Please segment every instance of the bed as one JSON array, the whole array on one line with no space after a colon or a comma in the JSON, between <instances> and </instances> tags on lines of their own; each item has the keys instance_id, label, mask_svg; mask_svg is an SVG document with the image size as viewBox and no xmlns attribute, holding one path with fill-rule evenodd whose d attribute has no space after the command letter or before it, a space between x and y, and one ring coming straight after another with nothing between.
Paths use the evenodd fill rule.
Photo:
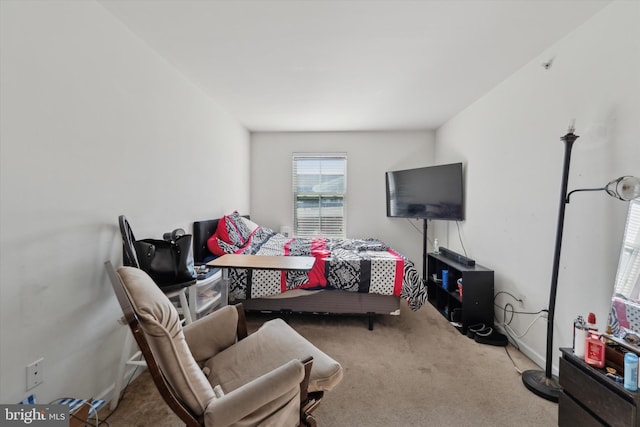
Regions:
<instances>
[{"instance_id":1,"label":"bed","mask_svg":"<svg viewBox=\"0 0 640 427\"><path fill-rule=\"evenodd\" d=\"M196 265L203 264L225 253L292 256L312 256L316 258L314 268L308 272L286 272L262 270L229 269L229 296L231 301L242 302L246 311L277 312L285 316L291 313L344 314L359 314L367 316L369 329L373 329L375 315L398 315L403 299L413 311L419 309L427 299L427 290L413 263L405 257L382 242L372 239L313 239L289 238L266 227L260 226L235 212L222 218L193 222L193 241L194 261Z\"/></svg>"}]
</instances>

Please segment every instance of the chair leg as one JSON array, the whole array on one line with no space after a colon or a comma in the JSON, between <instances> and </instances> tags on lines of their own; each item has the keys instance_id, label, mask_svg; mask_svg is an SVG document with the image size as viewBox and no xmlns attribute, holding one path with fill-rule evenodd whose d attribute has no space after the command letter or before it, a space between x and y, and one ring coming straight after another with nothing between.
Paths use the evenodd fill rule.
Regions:
<instances>
[{"instance_id":1,"label":"chair leg","mask_svg":"<svg viewBox=\"0 0 640 427\"><path fill-rule=\"evenodd\" d=\"M307 394L306 400L302 402L301 407L301 417L302 425L309 427L316 427L316 421L312 414L313 411L318 407L323 396L323 392L312 392Z\"/></svg>"},{"instance_id":2,"label":"chair leg","mask_svg":"<svg viewBox=\"0 0 640 427\"><path fill-rule=\"evenodd\" d=\"M310 375L313 362L313 358L310 356L302 360L305 368L305 376L300 385L300 396L301 400L300 413L301 425L308 427L316 427L316 419L310 414L318 407L324 392L318 391L309 393L308 390Z\"/></svg>"},{"instance_id":3,"label":"chair leg","mask_svg":"<svg viewBox=\"0 0 640 427\"><path fill-rule=\"evenodd\" d=\"M248 336L245 313L242 303L234 304L238 314L238 322L236 335L238 340L242 340Z\"/></svg>"},{"instance_id":4,"label":"chair leg","mask_svg":"<svg viewBox=\"0 0 640 427\"><path fill-rule=\"evenodd\" d=\"M302 423L301 421L301 426L308 427L317 427L317 423L314 417L310 414L303 414Z\"/></svg>"},{"instance_id":5,"label":"chair leg","mask_svg":"<svg viewBox=\"0 0 640 427\"><path fill-rule=\"evenodd\" d=\"M313 356L308 356L301 361L304 365L305 375L300 385L300 393L301 407L301 411L303 411L307 404L309 400L308 389L313 361Z\"/></svg>"}]
</instances>

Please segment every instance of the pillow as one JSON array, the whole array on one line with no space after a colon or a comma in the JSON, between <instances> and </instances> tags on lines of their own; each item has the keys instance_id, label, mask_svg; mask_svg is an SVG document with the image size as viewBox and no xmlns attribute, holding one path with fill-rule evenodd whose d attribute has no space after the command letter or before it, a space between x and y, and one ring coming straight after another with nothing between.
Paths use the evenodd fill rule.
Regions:
<instances>
[{"instance_id":1,"label":"pillow","mask_svg":"<svg viewBox=\"0 0 640 427\"><path fill-rule=\"evenodd\" d=\"M244 223L249 230L250 234L254 232L259 226L259 225L247 218L243 217L241 217L242 222Z\"/></svg>"},{"instance_id":2,"label":"pillow","mask_svg":"<svg viewBox=\"0 0 640 427\"><path fill-rule=\"evenodd\" d=\"M251 232L236 210L232 214L226 215L219 220L216 233L221 240L234 246L241 247L245 246L250 236Z\"/></svg>"},{"instance_id":3,"label":"pillow","mask_svg":"<svg viewBox=\"0 0 640 427\"><path fill-rule=\"evenodd\" d=\"M252 231L247 225L244 218L239 215L236 210L233 214L227 216L227 220L233 222L233 224L238 230L245 244L246 244L250 237Z\"/></svg>"},{"instance_id":4,"label":"pillow","mask_svg":"<svg viewBox=\"0 0 640 427\"><path fill-rule=\"evenodd\" d=\"M221 256L227 254L231 254L236 253L239 249L238 247L228 243L220 239L216 233L210 237L207 241L207 246L210 252L217 256Z\"/></svg>"}]
</instances>

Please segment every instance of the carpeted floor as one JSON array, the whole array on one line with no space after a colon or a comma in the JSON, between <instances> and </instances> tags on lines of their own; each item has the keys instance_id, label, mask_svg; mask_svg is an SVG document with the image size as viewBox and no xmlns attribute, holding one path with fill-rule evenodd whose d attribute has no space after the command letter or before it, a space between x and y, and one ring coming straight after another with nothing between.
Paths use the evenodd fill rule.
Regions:
<instances>
[{"instance_id":1,"label":"carpeted floor","mask_svg":"<svg viewBox=\"0 0 640 427\"><path fill-rule=\"evenodd\" d=\"M470 427L487 426L496 427L557 426L557 405L532 394L523 385L514 364L522 370L539 368L512 346L507 347L513 363L504 348L479 344L458 332L432 306L426 305L415 313L403 306L400 316L377 316L374 331L368 331L365 317L349 316L291 316L290 325L321 349L339 361L345 370L344 379L336 389L326 394L320 406L314 413L319 426L351 427L362 426L443 426ZM118 408L107 419L109 426L180 426L180 420L165 406L146 371L130 384ZM270 316L248 314L249 330L253 331ZM107 417L110 411L106 407L101 414L101 418Z\"/></svg>"}]
</instances>

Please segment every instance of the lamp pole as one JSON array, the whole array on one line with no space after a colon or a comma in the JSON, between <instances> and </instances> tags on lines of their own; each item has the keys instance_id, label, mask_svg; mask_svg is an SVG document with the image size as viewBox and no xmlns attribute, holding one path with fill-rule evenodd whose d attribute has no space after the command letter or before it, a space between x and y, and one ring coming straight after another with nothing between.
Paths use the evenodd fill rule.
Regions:
<instances>
[{"instance_id":1,"label":"lamp pole","mask_svg":"<svg viewBox=\"0 0 640 427\"><path fill-rule=\"evenodd\" d=\"M544 372L537 370L529 370L522 373L522 380L524 384L529 390L546 399L552 401L557 402L561 388L557 379L553 377L552 372L553 343L554 321L555 307L560 259L564 222L568 181L572 146L579 136L573 134L574 128L572 124L567 132L561 139L564 143L565 147L562 182L559 209L555 247L548 311L547 326L546 357L546 368Z\"/></svg>"}]
</instances>

